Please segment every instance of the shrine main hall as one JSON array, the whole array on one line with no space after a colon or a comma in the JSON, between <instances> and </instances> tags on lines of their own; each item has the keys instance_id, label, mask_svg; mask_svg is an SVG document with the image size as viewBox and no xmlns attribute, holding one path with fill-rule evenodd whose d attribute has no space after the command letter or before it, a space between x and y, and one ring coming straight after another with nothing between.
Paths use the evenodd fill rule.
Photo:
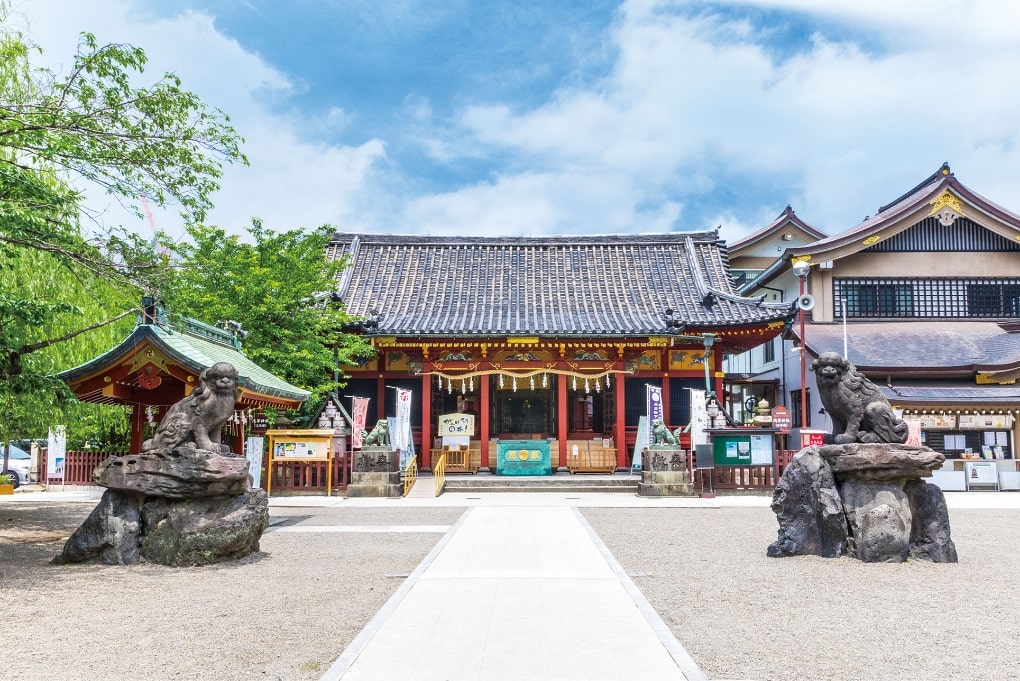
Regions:
<instances>
[{"instance_id":1,"label":"shrine main hall","mask_svg":"<svg viewBox=\"0 0 1020 681\"><path fill-rule=\"evenodd\" d=\"M783 332L797 313L794 303L769 303L735 294L725 246L716 231L641 235L593 235L581 237L462 237L337 233L327 249L329 259L348 259L337 289L348 313L362 320L352 332L363 334L377 350L376 358L345 369L350 377L342 395L370 398L367 422L396 414L397 388L412 391L411 432L420 463L426 469L437 446L440 416L461 412L476 415L474 432L470 434L470 470L491 470L500 440L547 441L553 467L567 470L568 456L577 455L577 444L612 450L618 468L628 468L649 385L661 388L664 421L673 429L690 423L692 389L722 395L722 356L756 346Z\"/></svg>"}]
</instances>

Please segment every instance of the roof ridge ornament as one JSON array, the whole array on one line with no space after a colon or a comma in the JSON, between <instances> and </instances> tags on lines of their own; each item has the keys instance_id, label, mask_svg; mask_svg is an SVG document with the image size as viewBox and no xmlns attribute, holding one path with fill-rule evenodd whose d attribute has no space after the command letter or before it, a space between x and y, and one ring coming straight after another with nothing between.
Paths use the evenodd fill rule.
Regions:
<instances>
[{"instance_id":1,"label":"roof ridge ornament","mask_svg":"<svg viewBox=\"0 0 1020 681\"><path fill-rule=\"evenodd\" d=\"M961 200L948 189L945 189L938 197L929 202L932 208L927 217L937 216L940 224L947 227L953 224L958 217L966 217Z\"/></svg>"}]
</instances>

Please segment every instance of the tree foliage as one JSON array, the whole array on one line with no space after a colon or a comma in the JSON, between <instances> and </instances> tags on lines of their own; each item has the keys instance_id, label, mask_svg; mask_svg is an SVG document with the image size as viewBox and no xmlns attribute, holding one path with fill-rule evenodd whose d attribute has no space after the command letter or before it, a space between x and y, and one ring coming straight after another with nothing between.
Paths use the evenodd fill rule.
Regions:
<instances>
[{"instance_id":1,"label":"tree foliage","mask_svg":"<svg viewBox=\"0 0 1020 681\"><path fill-rule=\"evenodd\" d=\"M0 395L20 399L31 407L6 413L40 415L67 402L67 393L48 376L58 355L43 356L50 347L76 339L133 314L142 291L162 289L168 267L141 237L118 226L106 227L86 199L86 187L100 187L136 213L141 196L156 205L177 204L186 221L200 221L206 216L225 163L248 162L240 150L241 140L222 111L206 106L171 73L141 85L147 57L140 48L121 44L100 45L92 34L82 34L71 69L63 76L33 65L30 58L40 50L26 36L6 26L9 4L0 0L0 270L6 268L9 282L30 254L47 254L46 267L62 270L80 285L79 292L93 291L99 284L117 292L98 298L106 305L89 313L74 299L37 296L7 285L0 292ZM9 415L0 432L16 430Z\"/></svg>"},{"instance_id":2,"label":"tree foliage","mask_svg":"<svg viewBox=\"0 0 1020 681\"><path fill-rule=\"evenodd\" d=\"M325 250L334 230L325 226L309 232L297 229L279 233L268 230L256 218L247 231L251 243L220 228L198 225L187 228L191 241L177 245L181 260L162 299L172 314L184 314L211 323L239 322L244 332L243 347L246 357L291 383L321 395L337 386L331 379L337 362L353 364L353 358L374 356L374 349L358 336L343 333L343 327L353 320L332 297L338 276L348 261L328 261Z\"/></svg>"}]
</instances>

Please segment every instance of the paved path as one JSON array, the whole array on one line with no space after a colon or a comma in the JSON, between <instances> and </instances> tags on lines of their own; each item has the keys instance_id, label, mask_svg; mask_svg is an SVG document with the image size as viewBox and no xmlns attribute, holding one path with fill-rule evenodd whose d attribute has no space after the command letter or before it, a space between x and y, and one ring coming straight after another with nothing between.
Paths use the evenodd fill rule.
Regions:
<instances>
[{"instance_id":1,"label":"paved path","mask_svg":"<svg viewBox=\"0 0 1020 681\"><path fill-rule=\"evenodd\" d=\"M704 676L575 508L530 506L471 507L328 671L322 681L363 681L550 680L703 681Z\"/></svg>"}]
</instances>

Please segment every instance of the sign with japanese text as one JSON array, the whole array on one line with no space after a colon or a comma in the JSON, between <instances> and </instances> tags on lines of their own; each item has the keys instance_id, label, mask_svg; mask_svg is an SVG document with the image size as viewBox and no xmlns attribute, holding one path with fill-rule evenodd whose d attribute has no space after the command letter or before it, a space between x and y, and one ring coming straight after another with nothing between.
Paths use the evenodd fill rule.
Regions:
<instances>
[{"instance_id":1,"label":"sign with japanese text","mask_svg":"<svg viewBox=\"0 0 1020 681\"><path fill-rule=\"evenodd\" d=\"M475 417L473 414L461 413L453 413L455 414L442 415L438 417L438 436L442 437L451 436L471 436L474 432L474 423Z\"/></svg>"}]
</instances>

